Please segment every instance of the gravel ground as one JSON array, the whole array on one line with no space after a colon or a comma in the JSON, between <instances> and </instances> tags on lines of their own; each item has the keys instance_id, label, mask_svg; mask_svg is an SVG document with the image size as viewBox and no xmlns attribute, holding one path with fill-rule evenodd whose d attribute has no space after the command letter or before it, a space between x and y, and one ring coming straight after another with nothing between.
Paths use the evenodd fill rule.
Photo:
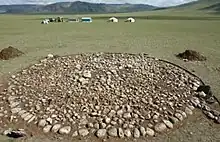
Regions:
<instances>
[{"instance_id":1,"label":"gravel ground","mask_svg":"<svg viewBox=\"0 0 220 142\"><path fill-rule=\"evenodd\" d=\"M9 123L22 125L24 121L30 131L32 131L32 135L38 134L32 130L40 130L45 134L53 136L56 134L56 139L69 136L73 139L82 139L90 137L96 141L101 140L115 140L115 138L121 141L125 139L142 141L148 139L154 140L165 135L173 129L181 125L186 118L191 116L195 111L195 107L203 109L203 112L211 119L220 123L220 116L218 111L213 111L202 98L207 96L204 92L196 92L197 88L202 84L198 79L185 71L177 67L154 58L150 58L145 55L117 54L109 54L98 53L94 54L84 54L61 57L50 55L38 63L11 76L9 80L8 87L0 96L1 101L0 116L2 118L0 122L1 125ZM189 132L190 135L194 134Z\"/></svg>"}]
</instances>

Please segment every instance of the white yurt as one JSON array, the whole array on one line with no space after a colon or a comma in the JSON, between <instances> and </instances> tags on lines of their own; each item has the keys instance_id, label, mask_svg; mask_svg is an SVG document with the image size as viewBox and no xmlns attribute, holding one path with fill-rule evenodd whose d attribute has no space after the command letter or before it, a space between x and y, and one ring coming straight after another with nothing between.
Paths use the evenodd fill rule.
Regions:
<instances>
[{"instance_id":1,"label":"white yurt","mask_svg":"<svg viewBox=\"0 0 220 142\"><path fill-rule=\"evenodd\" d=\"M131 17L126 20L128 22L135 22L135 19Z\"/></svg>"},{"instance_id":2,"label":"white yurt","mask_svg":"<svg viewBox=\"0 0 220 142\"><path fill-rule=\"evenodd\" d=\"M108 21L113 22L118 22L118 19L114 17L111 17L111 19L110 17Z\"/></svg>"},{"instance_id":3,"label":"white yurt","mask_svg":"<svg viewBox=\"0 0 220 142\"><path fill-rule=\"evenodd\" d=\"M40 23L43 24L49 24L49 21L45 20L44 20Z\"/></svg>"}]
</instances>

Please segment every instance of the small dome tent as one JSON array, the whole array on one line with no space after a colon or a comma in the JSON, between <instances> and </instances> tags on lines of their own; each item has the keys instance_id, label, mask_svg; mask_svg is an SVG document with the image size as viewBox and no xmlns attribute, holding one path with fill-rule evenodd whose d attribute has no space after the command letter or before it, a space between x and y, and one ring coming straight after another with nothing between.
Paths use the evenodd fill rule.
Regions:
<instances>
[{"instance_id":1,"label":"small dome tent","mask_svg":"<svg viewBox=\"0 0 220 142\"><path fill-rule=\"evenodd\" d=\"M111 17L111 19L110 17L108 21L111 22L118 22L118 19L114 17Z\"/></svg>"},{"instance_id":2,"label":"small dome tent","mask_svg":"<svg viewBox=\"0 0 220 142\"><path fill-rule=\"evenodd\" d=\"M131 17L127 19L126 22L133 22L131 23L135 22L135 19Z\"/></svg>"},{"instance_id":3,"label":"small dome tent","mask_svg":"<svg viewBox=\"0 0 220 142\"><path fill-rule=\"evenodd\" d=\"M42 21L41 24L49 24L49 20L46 19Z\"/></svg>"}]
</instances>

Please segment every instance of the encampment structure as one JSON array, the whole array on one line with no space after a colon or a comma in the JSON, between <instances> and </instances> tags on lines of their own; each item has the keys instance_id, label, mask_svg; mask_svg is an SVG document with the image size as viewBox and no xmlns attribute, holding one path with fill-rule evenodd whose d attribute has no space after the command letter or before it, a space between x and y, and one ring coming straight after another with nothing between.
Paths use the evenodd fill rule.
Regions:
<instances>
[{"instance_id":1,"label":"encampment structure","mask_svg":"<svg viewBox=\"0 0 220 142\"><path fill-rule=\"evenodd\" d=\"M81 20L81 22L92 22L92 18L90 17L82 17Z\"/></svg>"},{"instance_id":2,"label":"encampment structure","mask_svg":"<svg viewBox=\"0 0 220 142\"><path fill-rule=\"evenodd\" d=\"M49 24L50 20L49 22L49 19L46 19L42 21L41 24Z\"/></svg>"},{"instance_id":3,"label":"encampment structure","mask_svg":"<svg viewBox=\"0 0 220 142\"><path fill-rule=\"evenodd\" d=\"M131 23L135 22L135 19L131 17L129 18L127 18L126 22L133 22Z\"/></svg>"},{"instance_id":4,"label":"encampment structure","mask_svg":"<svg viewBox=\"0 0 220 142\"><path fill-rule=\"evenodd\" d=\"M111 19L110 17L108 21L111 22L118 22L118 19L115 17L111 17Z\"/></svg>"},{"instance_id":5,"label":"encampment structure","mask_svg":"<svg viewBox=\"0 0 220 142\"><path fill-rule=\"evenodd\" d=\"M67 19L67 22L79 22L79 19L77 18L71 18Z\"/></svg>"}]
</instances>

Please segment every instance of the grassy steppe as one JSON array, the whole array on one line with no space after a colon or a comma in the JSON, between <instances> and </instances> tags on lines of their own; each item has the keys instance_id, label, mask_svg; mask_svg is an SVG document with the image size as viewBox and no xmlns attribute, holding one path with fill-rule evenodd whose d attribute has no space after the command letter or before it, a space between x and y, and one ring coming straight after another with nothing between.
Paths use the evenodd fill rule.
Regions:
<instances>
[{"instance_id":1,"label":"grassy steppe","mask_svg":"<svg viewBox=\"0 0 220 142\"><path fill-rule=\"evenodd\" d=\"M191 16L186 13L181 15L176 14L181 20L175 19L175 20L164 18L164 20L145 20L137 19L137 23L126 23L122 20L118 23L106 23L107 17L113 15L92 15L97 17L93 23L52 23L48 25L41 25L40 23L42 18L48 17L48 15L0 15L0 50L11 45L26 53L24 56L7 61L0 61L0 74L6 74L9 72L14 72L31 64L36 62L40 58L47 55L49 53L62 55L86 52L113 52L146 53L156 57L171 61L186 68L191 71L194 70L196 74L204 80L208 84L212 86L214 94L220 99L220 72L216 69L220 68L220 20L208 20L203 17L210 17L209 13L208 15L191 14L192 17L202 17L204 19L196 20L185 20L180 18L186 16L186 17ZM216 142L220 139L220 127L207 120L200 112L194 117L190 117L188 121L184 122L183 126L167 135L163 135L154 140L163 141L170 141L174 142L179 141L189 142L187 141ZM184 51L186 49L191 49L199 51L209 59L205 62L185 62L174 57L174 54ZM175 14L170 11L165 14L161 14L160 12L147 14L143 13L122 14L116 15L117 16L138 16L155 15L152 17L159 16L175 16ZM43 141L36 138L29 139L26 141ZM217 17L219 16L213 15L211 17ZM71 17L69 14L65 17ZM55 17L59 15L52 15ZM106 18L99 18L102 16Z\"/></svg>"}]
</instances>

